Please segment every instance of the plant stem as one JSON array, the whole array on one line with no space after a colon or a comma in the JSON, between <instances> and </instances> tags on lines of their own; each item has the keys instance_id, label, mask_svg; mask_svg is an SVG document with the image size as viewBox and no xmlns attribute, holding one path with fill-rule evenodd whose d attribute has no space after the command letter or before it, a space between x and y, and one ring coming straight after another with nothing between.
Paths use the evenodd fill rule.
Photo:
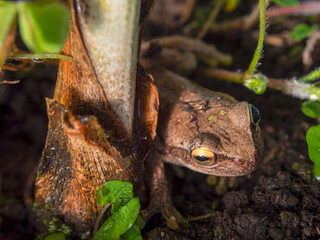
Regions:
<instances>
[{"instance_id":1,"label":"plant stem","mask_svg":"<svg viewBox=\"0 0 320 240\"><path fill-rule=\"evenodd\" d=\"M263 48L263 44L265 35L266 21L266 1L268 0L259 0L260 14L260 21L259 38L257 46L252 60L250 64L246 73L246 78L248 78L256 71L257 65L261 56L261 55Z\"/></svg>"},{"instance_id":2,"label":"plant stem","mask_svg":"<svg viewBox=\"0 0 320 240\"><path fill-rule=\"evenodd\" d=\"M202 67L198 67L195 72L195 75L198 75L212 78L216 78L220 79L237 83L242 84L243 84L244 80L243 75L245 74L241 73L233 72L225 70L210 68Z\"/></svg>"},{"instance_id":3,"label":"plant stem","mask_svg":"<svg viewBox=\"0 0 320 240\"><path fill-rule=\"evenodd\" d=\"M13 54L15 55L8 56L7 59L22 60L38 60L53 59L57 59L61 60L72 61L72 57L60 54Z\"/></svg>"},{"instance_id":4,"label":"plant stem","mask_svg":"<svg viewBox=\"0 0 320 240\"><path fill-rule=\"evenodd\" d=\"M268 78L267 87L273 89L281 91L285 94L296 97L300 99L309 99L311 93L310 90L312 87L312 85L308 83L300 82L292 80ZM219 79L237 83L243 84L246 78L244 78L245 74L241 73L224 70L202 67L198 67L195 72L196 75L206 77Z\"/></svg>"},{"instance_id":5,"label":"plant stem","mask_svg":"<svg viewBox=\"0 0 320 240\"><path fill-rule=\"evenodd\" d=\"M193 217L186 219L189 221L197 221L202 220L207 218L216 216L217 214L217 212L211 212L213 213L209 213L201 216Z\"/></svg>"},{"instance_id":6,"label":"plant stem","mask_svg":"<svg viewBox=\"0 0 320 240\"><path fill-rule=\"evenodd\" d=\"M76 2L78 13L78 18L83 40L87 51L99 82L103 88L109 102L113 110L119 117L130 135L132 134L133 128L136 81L136 72L138 48L139 26L139 21L141 4L141 0L77 0ZM86 8L85 12L81 6L85 3Z\"/></svg>"},{"instance_id":7,"label":"plant stem","mask_svg":"<svg viewBox=\"0 0 320 240\"><path fill-rule=\"evenodd\" d=\"M213 22L214 22L218 15L224 2L224 0L219 0L217 4L214 8L205 24L200 33L198 34L197 39L204 39L202 38L206 35L210 28Z\"/></svg>"},{"instance_id":8,"label":"plant stem","mask_svg":"<svg viewBox=\"0 0 320 240\"><path fill-rule=\"evenodd\" d=\"M194 8L196 0L187 0L185 4L184 9L178 23L179 25L183 25L190 17Z\"/></svg>"},{"instance_id":9,"label":"plant stem","mask_svg":"<svg viewBox=\"0 0 320 240\"><path fill-rule=\"evenodd\" d=\"M282 17L287 16L304 16L315 15L319 15L320 11L320 2L318 1L305 1L303 2L299 2L301 3L297 6L272 7L269 11L268 9L268 15L267 13L268 18Z\"/></svg>"},{"instance_id":10,"label":"plant stem","mask_svg":"<svg viewBox=\"0 0 320 240\"><path fill-rule=\"evenodd\" d=\"M93 232L93 236L95 235L98 230L98 229L100 225L100 223L106 211L106 210L112 205L108 204L107 205L106 204L100 213L96 221Z\"/></svg>"}]
</instances>

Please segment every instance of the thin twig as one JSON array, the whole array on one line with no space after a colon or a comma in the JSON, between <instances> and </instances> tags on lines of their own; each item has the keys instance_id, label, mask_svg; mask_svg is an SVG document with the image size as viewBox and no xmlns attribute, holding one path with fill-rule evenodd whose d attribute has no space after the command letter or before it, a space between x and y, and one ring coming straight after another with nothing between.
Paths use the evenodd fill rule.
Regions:
<instances>
[{"instance_id":1,"label":"thin twig","mask_svg":"<svg viewBox=\"0 0 320 240\"><path fill-rule=\"evenodd\" d=\"M196 1L194 0L187 0L182 13L180 18L178 22L179 27L180 26L187 22L189 19L193 10L194 6Z\"/></svg>"},{"instance_id":2,"label":"thin twig","mask_svg":"<svg viewBox=\"0 0 320 240\"><path fill-rule=\"evenodd\" d=\"M243 25L243 29L246 30L248 29L256 23L259 18L259 12L260 12L259 8L259 4L256 4L255 6L249 15L244 18Z\"/></svg>"},{"instance_id":3,"label":"thin twig","mask_svg":"<svg viewBox=\"0 0 320 240\"><path fill-rule=\"evenodd\" d=\"M187 220L190 221L195 221L202 220L207 218L216 216L217 214L217 212L213 212L211 213L195 217L188 218Z\"/></svg>"},{"instance_id":4,"label":"thin twig","mask_svg":"<svg viewBox=\"0 0 320 240\"><path fill-rule=\"evenodd\" d=\"M203 38L207 33L209 31L210 27L213 23L217 17L221 9L224 2L224 0L219 0L210 15L204 26L200 32L197 37L197 39L203 39Z\"/></svg>"},{"instance_id":5,"label":"thin twig","mask_svg":"<svg viewBox=\"0 0 320 240\"><path fill-rule=\"evenodd\" d=\"M11 85L20 83L20 80L9 81L7 80L2 80L4 81L0 81L0 84L11 84Z\"/></svg>"},{"instance_id":6,"label":"thin twig","mask_svg":"<svg viewBox=\"0 0 320 240\"><path fill-rule=\"evenodd\" d=\"M270 19L283 16L303 16L316 15L320 15L320 1L311 1L307 2L302 2L298 6L282 7L272 7L268 10L267 15L267 19ZM258 21L259 14L256 6L249 15L231 20L226 21L218 24L213 24L209 30L215 32L224 31L228 31L236 29L239 30L245 30L249 28Z\"/></svg>"},{"instance_id":7,"label":"thin twig","mask_svg":"<svg viewBox=\"0 0 320 240\"><path fill-rule=\"evenodd\" d=\"M153 39L151 41L143 43L141 49L143 53L147 52L153 46L160 46L163 48L176 48L184 50L192 51L193 53L216 59L220 62L225 65L229 65L232 61L232 56L219 51L212 45L196 39L184 36L178 35L174 35L172 36L164 37Z\"/></svg>"},{"instance_id":8,"label":"thin twig","mask_svg":"<svg viewBox=\"0 0 320 240\"><path fill-rule=\"evenodd\" d=\"M285 94L296 97L300 99L307 99L311 98L312 92L312 84L294 80L295 79L280 79L268 78L267 87L273 89L281 91ZM224 80L237 83L243 84L245 80L245 74L241 73L224 70L210 68L204 67L198 67L194 73L199 76L207 77L212 78ZM315 99L319 96L314 96Z\"/></svg>"},{"instance_id":9,"label":"thin twig","mask_svg":"<svg viewBox=\"0 0 320 240\"><path fill-rule=\"evenodd\" d=\"M317 42L320 38L320 31L316 31L310 36L306 42L306 46L303 51L302 56L302 61L304 65L308 68L312 65L313 62L312 59L311 55L314 49Z\"/></svg>"},{"instance_id":10,"label":"thin twig","mask_svg":"<svg viewBox=\"0 0 320 240\"><path fill-rule=\"evenodd\" d=\"M273 18L281 16L308 16L313 14L314 15L320 15L320 2L318 1L310 1L306 2L301 2L298 6L278 7L273 7L268 10L267 17L269 18Z\"/></svg>"},{"instance_id":11,"label":"thin twig","mask_svg":"<svg viewBox=\"0 0 320 240\"><path fill-rule=\"evenodd\" d=\"M210 31L215 32L224 31L228 31L236 29L241 30L247 30L257 22L259 18L259 5L257 4L250 13L250 14L231 20L228 20L220 23L214 24L211 26Z\"/></svg>"},{"instance_id":12,"label":"thin twig","mask_svg":"<svg viewBox=\"0 0 320 240\"><path fill-rule=\"evenodd\" d=\"M107 204L107 206L106 204L100 213L96 221L93 232L93 236L95 235L98 230L98 229L100 225L100 223L104 215L105 211L109 208L110 204Z\"/></svg>"}]
</instances>

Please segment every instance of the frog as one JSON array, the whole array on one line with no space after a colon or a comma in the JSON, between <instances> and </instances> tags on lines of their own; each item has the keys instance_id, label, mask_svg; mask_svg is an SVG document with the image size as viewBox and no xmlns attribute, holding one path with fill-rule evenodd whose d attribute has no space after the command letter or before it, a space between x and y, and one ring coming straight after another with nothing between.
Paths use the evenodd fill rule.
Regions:
<instances>
[{"instance_id":1,"label":"frog","mask_svg":"<svg viewBox=\"0 0 320 240\"><path fill-rule=\"evenodd\" d=\"M156 67L148 70L154 79L159 92L160 107L156 138L146 161L147 181L151 190L149 206L141 212L147 222L156 212L161 212L166 221L173 221L177 223L182 223L184 218L174 206L168 188L168 182L165 175L164 162L189 168L194 171L210 175L229 177L241 176L249 174L256 169L262 159L264 147L262 132L259 126L260 118L259 110L254 106L244 101L240 102L227 94L212 91L198 85L166 68Z\"/></svg>"}]
</instances>

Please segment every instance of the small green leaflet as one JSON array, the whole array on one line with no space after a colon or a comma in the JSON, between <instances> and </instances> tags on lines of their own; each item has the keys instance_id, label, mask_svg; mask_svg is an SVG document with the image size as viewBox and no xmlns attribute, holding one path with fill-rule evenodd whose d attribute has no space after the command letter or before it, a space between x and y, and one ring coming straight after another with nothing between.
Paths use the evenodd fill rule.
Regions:
<instances>
[{"instance_id":1,"label":"small green leaflet","mask_svg":"<svg viewBox=\"0 0 320 240\"><path fill-rule=\"evenodd\" d=\"M112 204L112 208L111 212L112 214L116 212L120 207L128 203L133 197L133 187L131 183L130 182L126 182L114 180L106 183L99 188L96 193L96 201L100 206L104 206L109 203L110 204Z\"/></svg>"},{"instance_id":2,"label":"small green leaflet","mask_svg":"<svg viewBox=\"0 0 320 240\"><path fill-rule=\"evenodd\" d=\"M311 82L316 80L320 78L320 68L316 68L316 69L306 75L305 76L298 79L299 82Z\"/></svg>"},{"instance_id":3,"label":"small green leaflet","mask_svg":"<svg viewBox=\"0 0 320 240\"><path fill-rule=\"evenodd\" d=\"M245 86L251 90L256 94L260 95L264 93L265 92L267 87L268 79L265 75L261 74L254 74L250 79L246 79L244 82L244 86Z\"/></svg>"},{"instance_id":4,"label":"small green leaflet","mask_svg":"<svg viewBox=\"0 0 320 240\"><path fill-rule=\"evenodd\" d=\"M19 13L19 23L21 35L22 38L27 47L34 53L59 53L61 50L67 37L69 28L70 20L70 15L68 10L62 5L55 2L41 1L39 2L23 3L19 3L18 7Z\"/></svg>"},{"instance_id":5,"label":"small green leaflet","mask_svg":"<svg viewBox=\"0 0 320 240\"><path fill-rule=\"evenodd\" d=\"M107 219L97 232L93 239L94 240L113 240L117 239L129 229L134 223L139 213L140 207L139 199L138 198L134 198ZM131 230L134 231L136 230Z\"/></svg>"},{"instance_id":6,"label":"small green leaflet","mask_svg":"<svg viewBox=\"0 0 320 240\"><path fill-rule=\"evenodd\" d=\"M299 0L273 0L273 2L280 6L295 6L299 5Z\"/></svg>"},{"instance_id":7,"label":"small green leaflet","mask_svg":"<svg viewBox=\"0 0 320 240\"><path fill-rule=\"evenodd\" d=\"M311 118L320 118L320 102L308 101L304 101L302 105L301 110L305 115Z\"/></svg>"},{"instance_id":8,"label":"small green leaflet","mask_svg":"<svg viewBox=\"0 0 320 240\"><path fill-rule=\"evenodd\" d=\"M316 180L320 180L320 164L316 164L315 162L314 167L314 171L313 169L314 172L314 176L318 179Z\"/></svg>"},{"instance_id":9,"label":"small green leaflet","mask_svg":"<svg viewBox=\"0 0 320 240\"><path fill-rule=\"evenodd\" d=\"M316 25L310 26L304 23L300 24L298 24L291 32L291 37L295 40L301 40L305 38L306 38L312 34L318 29L319 29L319 25Z\"/></svg>"},{"instance_id":10,"label":"small green leaflet","mask_svg":"<svg viewBox=\"0 0 320 240\"><path fill-rule=\"evenodd\" d=\"M314 168L314 174L317 179L320 180L320 125L316 125L318 126L311 127L308 131L306 135L306 138L308 146L308 151L310 159L315 163Z\"/></svg>"},{"instance_id":11,"label":"small green leaflet","mask_svg":"<svg viewBox=\"0 0 320 240\"><path fill-rule=\"evenodd\" d=\"M54 233L47 236L44 240L65 240L66 238L64 234L60 232L56 233Z\"/></svg>"}]
</instances>

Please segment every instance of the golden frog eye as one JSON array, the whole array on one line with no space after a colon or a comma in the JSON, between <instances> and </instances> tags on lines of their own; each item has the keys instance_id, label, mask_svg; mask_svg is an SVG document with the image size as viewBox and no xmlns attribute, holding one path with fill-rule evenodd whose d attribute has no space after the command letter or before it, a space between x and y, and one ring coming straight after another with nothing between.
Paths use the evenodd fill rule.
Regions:
<instances>
[{"instance_id":1,"label":"golden frog eye","mask_svg":"<svg viewBox=\"0 0 320 240\"><path fill-rule=\"evenodd\" d=\"M197 148L196 148L192 150L191 155L192 159L198 164L202 166L209 166L213 164L215 162L216 158L215 153L207 149Z\"/></svg>"}]
</instances>

